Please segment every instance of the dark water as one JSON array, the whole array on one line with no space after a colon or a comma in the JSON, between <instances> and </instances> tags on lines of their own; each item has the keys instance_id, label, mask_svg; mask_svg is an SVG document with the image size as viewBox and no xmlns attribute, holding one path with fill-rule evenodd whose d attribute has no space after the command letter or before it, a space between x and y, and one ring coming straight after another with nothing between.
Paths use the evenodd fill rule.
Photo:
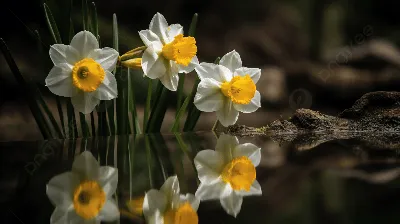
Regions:
<instances>
[{"instance_id":1,"label":"dark water","mask_svg":"<svg viewBox=\"0 0 400 224\"><path fill-rule=\"evenodd\" d=\"M262 188L262 196L254 196L244 197L241 211L235 219L223 210L218 200L201 202L198 212L200 223L316 223L400 223L400 181L399 144L387 142L375 144L362 138L353 138L316 143L298 140L294 142L275 141L266 137L238 137L240 144L252 143L261 148L261 164L256 168L258 181ZM119 223L145 223L144 218L138 214L132 212L126 205L129 200L142 197L151 188L159 189L167 177L177 175L180 183L181 193L195 193L198 185L197 174L192 160L200 150L215 149L218 136L206 132L174 135L121 136L94 139L60 140L33 142L0 143L1 177L0 181L1 201L1 223L49 223L50 217L54 209L46 194L46 185L51 178L64 172L70 171L75 156L88 149L98 160L102 166L107 165L117 167L119 176L117 198L121 215Z\"/></svg>"}]
</instances>

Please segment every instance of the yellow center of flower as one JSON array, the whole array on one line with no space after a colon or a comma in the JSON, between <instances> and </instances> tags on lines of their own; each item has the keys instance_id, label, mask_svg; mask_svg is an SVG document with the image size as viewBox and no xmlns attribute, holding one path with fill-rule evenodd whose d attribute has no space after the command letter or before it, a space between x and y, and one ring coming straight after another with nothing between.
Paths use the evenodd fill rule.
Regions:
<instances>
[{"instance_id":1,"label":"yellow center of flower","mask_svg":"<svg viewBox=\"0 0 400 224\"><path fill-rule=\"evenodd\" d=\"M162 50L162 54L166 59L175 61L177 63L181 65L188 66L193 57L196 55L197 51L196 41L194 37L183 37L183 34L180 34L176 36L172 42L167 44L163 46Z\"/></svg>"},{"instance_id":2,"label":"yellow center of flower","mask_svg":"<svg viewBox=\"0 0 400 224\"><path fill-rule=\"evenodd\" d=\"M73 202L74 208L77 214L83 218L87 220L92 219L97 216L105 203L106 199L105 193L99 184L95 181L84 181L75 189L73 197Z\"/></svg>"},{"instance_id":3,"label":"yellow center of flower","mask_svg":"<svg viewBox=\"0 0 400 224\"><path fill-rule=\"evenodd\" d=\"M75 63L75 64L72 70L72 75L73 83L76 87L85 92L92 92L96 90L103 81L105 76L105 72L101 65L94 60L90 58L85 58Z\"/></svg>"},{"instance_id":4,"label":"yellow center of flower","mask_svg":"<svg viewBox=\"0 0 400 224\"><path fill-rule=\"evenodd\" d=\"M180 206L179 208L175 210L169 209L164 215L164 224L197 224L198 222L198 216L196 212L191 206L188 202Z\"/></svg>"},{"instance_id":5,"label":"yellow center of flower","mask_svg":"<svg viewBox=\"0 0 400 224\"><path fill-rule=\"evenodd\" d=\"M233 77L231 81L222 83L221 88L222 93L227 97L231 99L234 103L239 104L249 104L254 96L256 91L256 86L255 84L249 75L245 75L247 76L237 76Z\"/></svg>"},{"instance_id":6,"label":"yellow center of flower","mask_svg":"<svg viewBox=\"0 0 400 224\"><path fill-rule=\"evenodd\" d=\"M234 190L242 190L249 191L251 186L256 178L256 171L254 166L248 157L244 156L240 157L238 157L234 159L224 167L223 171L221 175L224 182L229 183Z\"/></svg>"}]
</instances>

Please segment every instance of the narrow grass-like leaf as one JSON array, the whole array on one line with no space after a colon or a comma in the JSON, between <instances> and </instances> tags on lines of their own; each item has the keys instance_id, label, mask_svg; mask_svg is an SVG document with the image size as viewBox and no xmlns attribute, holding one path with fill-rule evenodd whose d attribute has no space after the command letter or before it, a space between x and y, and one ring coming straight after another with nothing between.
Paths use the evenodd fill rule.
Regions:
<instances>
[{"instance_id":1,"label":"narrow grass-like leaf","mask_svg":"<svg viewBox=\"0 0 400 224\"><path fill-rule=\"evenodd\" d=\"M90 113L91 125L91 134L92 136L96 136L95 125L94 115L94 111Z\"/></svg>"},{"instance_id":2,"label":"narrow grass-like leaf","mask_svg":"<svg viewBox=\"0 0 400 224\"><path fill-rule=\"evenodd\" d=\"M177 99L176 112L176 116L178 116L178 112L182 105L184 96L184 88L185 76L184 74L180 74L177 90Z\"/></svg>"},{"instance_id":3,"label":"narrow grass-like leaf","mask_svg":"<svg viewBox=\"0 0 400 224\"><path fill-rule=\"evenodd\" d=\"M36 95L38 99L39 103L43 109L45 113L49 119L56 133L58 138L63 138L63 135L52 113L46 103L39 89L37 89L37 93Z\"/></svg>"},{"instance_id":4,"label":"narrow grass-like leaf","mask_svg":"<svg viewBox=\"0 0 400 224\"><path fill-rule=\"evenodd\" d=\"M190 36L194 37L195 35L197 25L198 19L198 15L199 14L195 13L192 18L192 20L189 28L188 35L189 36Z\"/></svg>"},{"instance_id":5,"label":"narrow grass-like leaf","mask_svg":"<svg viewBox=\"0 0 400 224\"><path fill-rule=\"evenodd\" d=\"M153 81L151 79L147 78L148 84L148 88L146 102L144 110L143 123L143 128L144 132L146 132L148 119L149 119L150 107L151 107L152 89L152 85Z\"/></svg>"},{"instance_id":6,"label":"narrow grass-like leaf","mask_svg":"<svg viewBox=\"0 0 400 224\"><path fill-rule=\"evenodd\" d=\"M118 68L116 74L117 83L118 87L118 97L116 100L116 104L117 126L117 134L119 135L123 135L128 134L128 127L127 129L128 123L128 99L127 101L128 95L128 91L126 74L124 74L124 71L120 68Z\"/></svg>"},{"instance_id":7,"label":"narrow grass-like leaf","mask_svg":"<svg viewBox=\"0 0 400 224\"><path fill-rule=\"evenodd\" d=\"M19 85L22 87L21 90L26 98L28 103L28 105L42 134L44 138L51 138L51 132L44 118L43 114L42 114L33 94L30 91L29 86L28 86L12 56L10 51L3 39L0 38L0 49L3 54L8 65Z\"/></svg>"},{"instance_id":8,"label":"narrow grass-like leaf","mask_svg":"<svg viewBox=\"0 0 400 224\"><path fill-rule=\"evenodd\" d=\"M88 124L87 124L85 115L83 113L79 113L80 122L82 133L82 135L84 138L89 137L89 129Z\"/></svg>"},{"instance_id":9,"label":"narrow grass-like leaf","mask_svg":"<svg viewBox=\"0 0 400 224\"><path fill-rule=\"evenodd\" d=\"M88 11L87 0L82 0L82 20L83 30L87 30L90 31L88 24L89 24L88 19Z\"/></svg>"},{"instance_id":10,"label":"narrow grass-like leaf","mask_svg":"<svg viewBox=\"0 0 400 224\"><path fill-rule=\"evenodd\" d=\"M169 90L162 86L162 90L160 95L157 100L154 107L151 112L148 124L148 131L149 133L160 132L167 108Z\"/></svg>"},{"instance_id":11,"label":"narrow grass-like leaf","mask_svg":"<svg viewBox=\"0 0 400 224\"><path fill-rule=\"evenodd\" d=\"M133 129L135 134L142 134L139 122L139 119L137 115L136 104L135 90L134 86L134 82L130 72L130 71L129 67L127 70L128 86L128 97L129 111L131 112L132 122Z\"/></svg>"},{"instance_id":12,"label":"narrow grass-like leaf","mask_svg":"<svg viewBox=\"0 0 400 224\"><path fill-rule=\"evenodd\" d=\"M166 144L164 139L162 135L158 133L156 134L151 134L149 135L150 141L150 145L155 157L156 159L157 157L157 162L159 169L160 173L161 173L164 180L164 181L167 179L168 175L163 162L162 158L166 158L168 156L164 154L161 153L166 152L168 152L168 149L166 149L167 144Z\"/></svg>"},{"instance_id":13,"label":"narrow grass-like leaf","mask_svg":"<svg viewBox=\"0 0 400 224\"><path fill-rule=\"evenodd\" d=\"M73 22L71 18L70 20L69 35L69 41L71 41L75 33L74 28Z\"/></svg>"},{"instance_id":14,"label":"narrow grass-like leaf","mask_svg":"<svg viewBox=\"0 0 400 224\"><path fill-rule=\"evenodd\" d=\"M150 145L149 136L147 135L145 135L145 144L147 160L148 169L149 175L149 180L150 186L153 190L154 186L154 182L152 172L152 158Z\"/></svg>"},{"instance_id":15,"label":"narrow grass-like leaf","mask_svg":"<svg viewBox=\"0 0 400 224\"><path fill-rule=\"evenodd\" d=\"M69 138L77 138L78 136L76 121L74 111L74 109L70 99L67 99L67 111L68 125L67 127L68 133L67 133Z\"/></svg>"},{"instance_id":16,"label":"narrow grass-like leaf","mask_svg":"<svg viewBox=\"0 0 400 224\"><path fill-rule=\"evenodd\" d=\"M94 2L92 2L91 7L90 13L91 15L90 14L91 21L91 25L93 33L96 37L99 35L98 28L98 23L97 10L96 6Z\"/></svg>"},{"instance_id":17,"label":"narrow grass-like leaf","mask_svg":"<svg viewBox=\"0 0 400 224\"><path fill-rule=\"evenodd\" d=\"M186 110L191 98L191 95L187 96L184 102L178 111L176 116L175 121L173 124L172 129L171 127L171 132L178 132L179 130L180 119L182 115L186 112Z\"/></svg>"},{"instance_id":18,"label":"narrow grass-like leaf","mask_svg":"<svg viewBox=\"0 0 400 224\"><path fill-rule=\"evenodd\" d=\"M181 135L181 133L174 133L175 136L178 143L179 147L190 160L193 168L194 172L196 172L196 177L197 175L197 171L196 167L194 163L194 156L193 152L190 152ZM197 177L196 179L198 186L200 183Z\"/></svg>"},{"instance_id":19,"label":"narrow grass-like leaf","mask_svg":"<svg viewBox=\"0 0 400 224\"><path fill-rule=\"evenodd\" d=\"M61 37L55 21L52 14L50 9L46 3L44 3L44 9L47 23L51 34L55 43L60 44L62 43Z\"/></svg>"}]
</instances>

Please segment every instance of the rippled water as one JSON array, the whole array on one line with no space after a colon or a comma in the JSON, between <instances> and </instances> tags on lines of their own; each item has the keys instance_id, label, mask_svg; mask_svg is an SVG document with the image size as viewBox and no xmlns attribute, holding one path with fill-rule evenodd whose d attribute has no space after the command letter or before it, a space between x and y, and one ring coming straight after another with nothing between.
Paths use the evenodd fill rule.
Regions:
<instances>
[{"instance_id":1,"label":"rippled water","mask_svg":"<svg viewBox=\"0 0 400 224\"><path fill-rule=\"evenodd\" d=\"M298 139L294 142L276 141L266 137L238 137L240 144L251 143L261 148L261 163L256 169L256 178L261 186L263 196L254 196L244 197L240 213L234 218L226 213L221 206L219 200L202 201L198 211L199 223L350 223L400 223L400 188L399 143L381 142L369 142L362 138L309 142ZM120 220L113 223L145 223L144 218L138 211L128 206L129 201L139 199L152 188L158 189L169 176L178 175L181 193L195 193L199 183L193 159L200 150L215 149L218 137L214 133L204 132L171 135L121 136L93 139L56 140L33 142L0 143L1 173L0 187L1 193L2 214L0 223L49 223L50 217L54 209L46 194L46 185L52 177L71 170L72 163L75 156L86 150L91 151L102 166L108 165L118 168L118 185L116 197L121 213Z\"/></svg>"}]
</instances>

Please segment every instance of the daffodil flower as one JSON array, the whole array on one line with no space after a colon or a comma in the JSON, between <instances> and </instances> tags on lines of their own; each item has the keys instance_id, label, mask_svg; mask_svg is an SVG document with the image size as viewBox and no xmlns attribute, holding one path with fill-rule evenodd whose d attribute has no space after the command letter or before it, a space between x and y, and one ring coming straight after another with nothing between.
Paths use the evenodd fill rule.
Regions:
<instances>
[{"instance_id":1,"label":"daffodil flower","mask_svg":"<svg viewBox=\"0 0 400 224\"><path fill-rule=\"evenodd\" d=\"M74 160L71 172L67 172L56 176L51 179L47 185L46 192L51 202L56 207L49 222L53 224L76 223L100 223L100 221L113 221L119 218L119 211L115 202L112 197L116 190L118 181L118 170L110 166L100 167L96 160L90 152L85 151Z\"/></svg>"},{"instance_id":2,"label":"daffodil flower","mask_svg":"<svg viewBox=\"0 0 400 224\"><path fill-rule=\"evenodd\" d=\"M162 186L160 190L153 189L147 192L144 199L143 208L143 213L145 217L148 224L197 224L198 222L197 210L200 202L195 196L191 194L181 195L177 176L173 176L168 178Z\"/></svg>"},{"instance_id":3,"label":"daffodil flower","mask_svg":"<svg viewBox=\"0 0 400 224\"><path fill-rule=\"evenodd\" d=\"M257 68L250 68L242 67L242 62L240 56L236 51L232 51L223 56L220 61L219 65L210 63L202 63L198 66L195 69L201 81L198 86L194 101L195 106L201 111L208 112L217 112L217 118L223 126L227 127L236 123L240 112L247 113L251 113L255 111L261 106L260 99L260 93L256 90L256 86L261 74L261 70Z\"/></svg>"},{"instance_id":4,"label":"daffodil flower","mask_svg":"<svg viewBox=\"0 0 400 224\"><path fill-rule=\"evenodd\" d=\"M110 100L117 97L117 84L114 75L110 72L114 70L119 55L117 51L111 48L105 48L99 49L99 44L95 36L91 33L87 31L81 31L75 35L71 41L70 45L56 44L51 46L49 53L54 66L51 70L45 81L46 85L52 93L60 96L71 97L72 104L76 110L85 114L92 112L97 104L102 100Z\"/></svg>"},{"instance_id":5,"label":"daffodil flower","mask_svg":"<svg viewBox=\"0 0 400 224\"><path fill-rule=\"evenodd\" d=\"M188 73L194 70L195 66L199 63L196 56L197 50L196 41L194 37L183 37L183 27L178 24L173 24L169 26L166 20L162 14L158 13L151 19L149 30L143 30L139 32L140 37L147 48L143 54L142 59L142 68L145 75L152 79L159 79L166 88L172 91L176 91L177 89L179 78L178 73Z\"/></svg>"},{"instance_id":6,"label":"daffodil flower","mask_svg":"<svg viewBox=\"0 0 400 224\"><path fill-rule=\"evenodd\" d=\"M235 217L240 212L243 199L243 196L258 195L262 194L261 186L256 179L256 171L255 167L259 166L261 155L261 149L251 143L239 144L238 140L235 136L223 135L217 141L216 150L204 150L199 152L196 156L194 160L200 182L201 182L195 194L201 200L206 200L219 199L222 206L227 213Z\"/></svg>"}]
</instances>

